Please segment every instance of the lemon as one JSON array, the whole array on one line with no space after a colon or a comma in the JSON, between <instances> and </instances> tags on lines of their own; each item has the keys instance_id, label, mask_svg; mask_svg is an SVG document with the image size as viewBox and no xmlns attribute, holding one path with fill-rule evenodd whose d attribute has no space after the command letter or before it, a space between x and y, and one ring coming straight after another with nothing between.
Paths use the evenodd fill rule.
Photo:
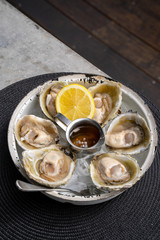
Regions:
<instances>
[{"instance_id":1,"label":"lemon","mask_svg":"<svg viewBox=\"0 0 160 240\"><path fill-rule=\"evenodd\" d=\"M71 84L64 87L59 91L57 95L55 104L56 106L56 110L58 113L62 113L64 115L69 119L72 121L79 118L93 118L93 117L95 110L95 106L93 98L89 91L83 86L78 84Z\"/></svg>"}]
</instances>

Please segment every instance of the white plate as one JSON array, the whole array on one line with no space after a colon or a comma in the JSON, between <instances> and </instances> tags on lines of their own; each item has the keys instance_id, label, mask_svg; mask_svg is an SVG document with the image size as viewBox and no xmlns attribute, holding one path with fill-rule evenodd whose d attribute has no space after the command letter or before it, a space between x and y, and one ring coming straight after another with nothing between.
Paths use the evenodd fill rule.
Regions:
<instances>
[{"instance_id":1,"label":"white plate","mask_svg":"<svg viewBox=\"0 0 160 240\"><path fill-rule=\"evenodd\" d=\"M44 193L45 195L61 202L68 202L79 205L88 205L95 204L109 200L117 196L126 190L114 191L110 191L102 192L96 189L92 182L88 171L88 167L91 159L94 155L78 155L77 163L75 171L72 177L65 187L81 192L88 188L88 194L85 196L76 196L72 194L66 193L62 193L60 194L53 192ZM122 85L122 104L121 109L122 113L132 110L132 111L137 113L144 117L147 122L151 132L151 143L148 149L145 151L132 156L137 159L142 171L142 177L150 166L154 159L155 151L157 144L157 134L155 121L151 112L147 105L144 102L137 94L130 89ZM8 144L10 153L14 163L23 176L29 181L32 182L26 174L22 165L22 149L17 145L14 134L14 126L18 119L25 115L32 114L44 118L46 118L42 112L39 105L39 99L38 95L41 89L41 86L38 86L26 95L18 105L15 110L11 118L8 130ZM93 85L95 75L91 76L92 75L83 74L81 75L75 74L58 78L58 81L63 81L76 82L84 85ZM105 144L99 152L106 152ZM62 130L60 130L60 135L63 136ZM104 131L107 129L108 125L104 127Z\"/></svg>"}]
</instances>

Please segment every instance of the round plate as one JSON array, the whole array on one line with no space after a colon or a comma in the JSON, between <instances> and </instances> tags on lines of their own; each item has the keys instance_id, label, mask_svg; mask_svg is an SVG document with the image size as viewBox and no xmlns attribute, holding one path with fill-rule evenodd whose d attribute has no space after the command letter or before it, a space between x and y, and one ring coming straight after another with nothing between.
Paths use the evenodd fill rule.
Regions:
<instances>
[{"instance_id":1,"label":"round plate","mask_svg":"<svg viewBox=\"0 0 160 240\"><path fill-rule=\"evenodd\" d=\"M76 191L80 192L82 196L78 196L71 193L62 192L60 193L54 191L52 192L45 192L44 194L52 198L61 202L68 202L79 205L88 205L100 203L111 199L117 196L126 190L123 189L118 191L102 191L97 189L93 184L89 174L88 168L91 160L96 153L89 155L80 153L77 155L76 168L72 177L68 183L60 188L69 188ZM151 132L151 142L149 148L143 152L132 156L137 160L137 161L142 171L142 177L153 161L157 144L157 134L155 121L149 108L144 102L135 92L128 88L122 85L122 102L121 111L122 113L130 111L139 113L147 122ZM14 163L23 176L30 182L34 182L30 180L26 174L22 164L22 152L24 150L20 148L16 142L14 134L14 127L17 120L23 116L32 114L43 118L47 118L42 112L40 108L39 101L39 94L43 86L38 86L26 95L18 105L15 110L12 116L9 124L8 133L8 144L10 153ZM95 85L96 82L102 83L105 81L104 77L98 76L98 78L89 74L74 74L60 77L54 80L61 81L66 81L70 83L78 83L83 85L87 87ZM61 139L60 145L63 140L64 132L59 128ZM99 153L103 153L107 151L105 145L103 145ZM108 127L109 123L104 127L104 133Z\"/></svg>"}]
</instances>

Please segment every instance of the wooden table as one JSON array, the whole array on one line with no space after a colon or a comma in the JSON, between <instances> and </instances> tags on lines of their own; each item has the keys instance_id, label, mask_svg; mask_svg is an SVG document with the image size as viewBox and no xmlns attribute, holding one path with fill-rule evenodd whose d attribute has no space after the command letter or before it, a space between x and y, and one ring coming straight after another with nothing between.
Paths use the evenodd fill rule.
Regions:
<instances>
[{"instance_id":1,"label":"wooden table","mask_svg":"<svg viewBox=\"0 0 160 240\"><path fill-rule=\"evenodd\" d=\"M137 0L130 1L120 0L113 1L111 0L68 0L70 1L62 0L8 0L20 10L44 28L54 36L70 47L82 56L115 79L126 85L131 86L139 92L143 94L160 108L160 100L159 96L160 90L160 23L159 19L160 7L160 1L154 0L153 1ZM40 27L36 25L38 29Z\"/></svg>"}]
</instances>

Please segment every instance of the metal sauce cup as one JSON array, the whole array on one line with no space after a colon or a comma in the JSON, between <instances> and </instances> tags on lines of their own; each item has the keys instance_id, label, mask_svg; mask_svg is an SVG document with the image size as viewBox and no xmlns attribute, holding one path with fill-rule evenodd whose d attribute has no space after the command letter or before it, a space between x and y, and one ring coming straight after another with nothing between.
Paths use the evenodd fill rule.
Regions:
<instances>
[{"instance_id":1,"label":"metal sauce cup","mask_svg":"<svg viewBox=\"0 0 160 240\"><path fill-rule=\"evenodd\" d=\"M104 143L105 139L103 131L100 125L95 121L91 119L87 118L82 118L71 121L62 114L60 113L58 113L55 117L55 121L66 133L66 138L68 142L74 150L85 152L93 153L94 152L100 150L101 147ZM89 126L95 127L99 134L99 138L97 142L93 146L89 147L79 147L73 144L73 143L71 140L71 135L74 130L75 129L80 127Z\"/></svg>"}]
</instances>

